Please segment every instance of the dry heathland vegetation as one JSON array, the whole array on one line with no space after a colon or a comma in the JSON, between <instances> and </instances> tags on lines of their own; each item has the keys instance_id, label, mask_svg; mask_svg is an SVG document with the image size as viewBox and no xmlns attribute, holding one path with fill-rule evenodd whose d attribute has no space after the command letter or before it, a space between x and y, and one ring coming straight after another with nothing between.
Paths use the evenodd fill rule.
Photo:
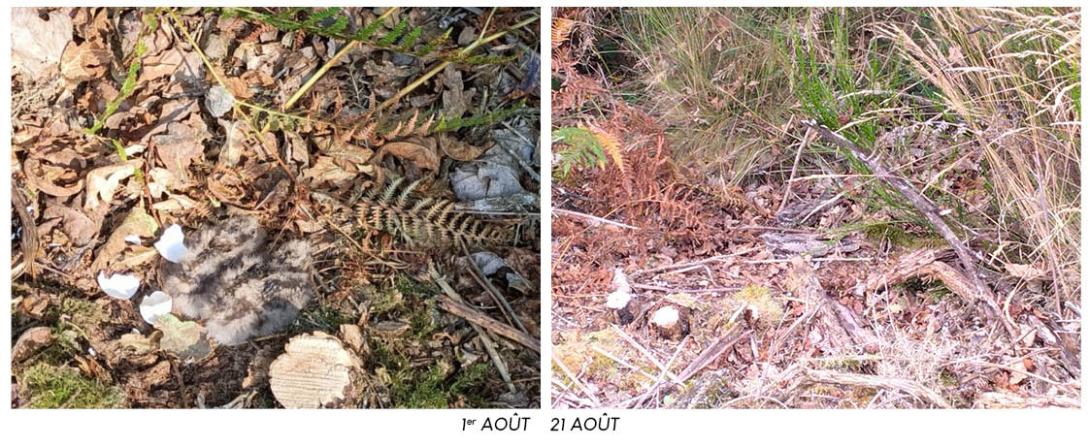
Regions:
<instances>
[{"instance_id":1,"label":"dry heathland vegetation","mask_svg":"<svg viewBox=\"0 0 1090 447\"><path fill-rule=\"evenodd\" d=\"M531 9L425 8L63 8L13 9L13 253L12 257L13 407L243 407L315 406L358 407L535 407L539 403L538 106L538 11ZM192 254L172 267L152 244L176 224L181 226ZM105 292L100 278L132 278L137 290ZM167 298L151 293L161 289L177 294Z\"/></svg>"},{"instance_id":2,"label":"dry heathland vegetation","mask_svg":"<svg viewBox=\"0 0 1090 447\"><path fill-rule=\"evenodd\" d=\"M559 407L976 408L1079 405L1080 397L1080 13L1078 9L558 9L553 24L553 285L554 405Z\"/></svg>"}]
</instances>

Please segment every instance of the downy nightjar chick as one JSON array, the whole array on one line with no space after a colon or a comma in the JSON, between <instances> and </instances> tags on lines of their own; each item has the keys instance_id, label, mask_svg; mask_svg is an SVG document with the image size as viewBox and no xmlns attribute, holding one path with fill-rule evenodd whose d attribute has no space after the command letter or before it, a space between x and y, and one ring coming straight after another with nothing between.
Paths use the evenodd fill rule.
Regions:
<instances>
[{"instance_id":1,"label":"downy nightjar chick","mask_svg":"<svg viewBox=\"0 0 1090 447\"><path fill-rule=\"evenodd\" d=\"M310 246L303 240L292 240L273 248L266 245L266 233L251 216L231 217L216 225L202 229L186 240L187 252L180 263L165 263L162 289L173 297L173 311L185 317L202 320L209 335L223 345L236 345L255 337L269 335L284 329L294 322L300 310L313 298L315 291L309 272Z\"/></svg>"}]
</instances>

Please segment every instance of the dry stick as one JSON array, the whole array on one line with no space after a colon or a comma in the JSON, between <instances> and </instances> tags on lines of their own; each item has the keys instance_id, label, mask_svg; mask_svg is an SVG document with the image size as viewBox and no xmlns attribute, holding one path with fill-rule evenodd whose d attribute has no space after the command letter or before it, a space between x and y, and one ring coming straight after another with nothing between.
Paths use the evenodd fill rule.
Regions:
<instances>
[{"instance_id":1,"label":"dry stick","mask_svg":"<svg viewBox=\"0 0 1090 447\"><path fill-rule=\"evenodd\" d=\"M686 293L690 294L707 293L734 292L743 289L740 287L723 287L715 288L693 289L681 289L657 286L641 284L631 284L632 288L672 293Z\"/></svg>"},{"instance_id":2,"label":"dry stick","mask_svg":"<svg viewBox=\"0 0 1090 447\"><path fill-rule=\"evenodd\" d=\"M494 346L491 337L478 325L470 323L481 339L481 341L502 378L507 386L509 391L513 393L517 390L513 383L508 369L505 363Z\"/></svg>"},{"instance_id":3,"label":"dry stick","mask_svg":"<svg viewBox=\"0 0 1090 447\"><path fill-rule=\"evenodd\" d=\"M827 370L805 370L805 377L813 382L894 390L909 394L922 400L930 401L937 406L945 409L954 408L940 394L916 382L904 379L883 377L863 374L846 373Z\"/></svg>"},{"instance_id":4,"label":"dry stick","mask_svg":"<svg viewBox=\"0 0 1090 447\"><path fill-rule=\"evenodd\" d=\"M802 152L809 144L812 138L812 131L808 129L800 143L795 157L787 184L780 204L776 212L777 216L784 209L788 200L792 189L793 183L801 157Z\"/></svg>"},{"instance_id":5,"label":"dry stick","mask_svg":"<svg viewBox=\"0 0 1090 447\"><path fill-rule=\"evenodd\" d=\"M553 208L552 211L555 214L560 214L578 218L600 224L604 224L626 229L638 230L641 228L603 218L591 215L569 210L558 208Z\"/></svg>"},{"instance_id":6,"label":"dry stick","mask_svg":"<svg viewBox=\"0 0 1090 447\"><path fill-rule=\"evenodd\" d=\"M733 253L714 256L697 261L673 264L665 266L657 267L648 269L638 270L630 276L640 275L650 273L654 273L679 268L677 269L699 266L747 254L758 250L758 246L753 246Z\"/></svg>"},{"instance_id":7,"label":"dry stick","mask_svg":"<svg viewBox=\"0 0 1090 447\"><path fill-rule=\"evenodd\" d=\"M935 229L952 247L978 292L978 296L984 301L993 318L999 320L1010 337L1017 337L1017 333L996 302L992 290L985 285L969 251L943 219L937 206L927 198L915 190L907 180L888 171L877 159L877 154L870 156L854 143L813 120L803 120L802 124L817 131L825 140L847 150L856 158L863 162L874 175L898 191L924 216Z\"/></svg>"},{"instance_id":8,"label":"dry stick","mask_svg":"<svg viewBox=\"0 0 1090 447\"><path fill-rule=\"evenodd\" d=\"M753 330L747 330L737 335L732 337L740 329L737 325L702 351L700 355L690 363L680 375L679 380L675 383L682 384L701 370L712 363L716 359L724 353L741 339L752 334Z\"/></svg>"},{"instance_id":9,"label":"dry stick","mask_svg":"<svg viewBox=\"0 0 1090 447\"><path fill-rule=\"evenodd\" d=\"M827 302L826 300L820 300L804 315L793 322L782 335L773 340L766 351L768 356L770 357L779 350L783 343L794 333L797 328L813 319Z\"/></svg>"},{"instance_id":10,"label":"dry stick","mask_svg":"<svg viewBox=\"0 0 1090 447\"><path fill-rule=\"evenodd\" d=\"M459 297L440 294L437 298L439 307L444 310L481 326L492 332L516 342L536 352L540 352L540 342L536 339L513 328L497 320L461 301Z\"/></svg>"},{"instance_id":11,"label":"dry stick","mask_svg":"<svg viewBox=\"0 0 1090 447\"><path fill-rule=\"evenodd\" d=\"M470 271L475 280L487 291L497 305L500 306L501 310L508 322L514 324L524 333L529 333L521 322L508 301L488 280L487 278L477 265L474 259L470 254L467 247L463 241L459 240L459 243L470 267Z\"/></svg>"},{"instance_id":12,"label":"dry stick","mask_svg":"<svg viewBox=\"0 0 1090 447\"><path fill-rule=\"evenodd\" d=\"M671 358L667 361L666 368L655 380L655 384L640 396L639 395L632 405L642 405L644 401L648 398L662 386L666 371L671 368L691 337L687 335L679 344ZM624 407L627 407L627 401L626 403Z\"/></svg>"},{"instance_id":13,"label":"dry stick","mask_svg":"<svg viewBox=\"0 0 1090 447\"><path fill-rule=\"evenodd\" d=\"M15 182L13 177L12 184L11 195L14 207L20 220L22 227L22 236L20 240L25 266L25 271L31 276L32 281L36 279L37 273L37 256L39 248L39 242L36 223L29 212L30 204L20 189L16 187Z\"/></svg>"},{"instance_id":14,"label":"dry stick","mask_svg":"<svg viewBox=\"0 0 1090 447\"><path fill-rule=\"evenodd\" d=\"M305 82L285 103L282 107L281 111L288 111L307 92L335 65L350 51L361 43L357 40L352 40L341 49ZM399 8L397 7L391 7L374 20L380 21L384 20Z\"/></svg>"},{"instance_id":15,"label":"dry stick","mask_svg":"<svg viewBox=\"0 0 1090 447\"><path fill-rule=\"evenodd\" d=\"M592 346L592 350L609 359L652 380L656 380L655 376L650 375L642 369L626 361L625 361L597 346Z\"/></svg>"},{"instance_id":16,"label":"dry stick","mask_svg":"<svg viewBox=\"0 0 1090 447\"><path fill-rule=\"evenodd\" d=\"M630 336L615 325L611 325L611 328L615 331L638 351L647 358L673 381L680 384L676 375L670 372L665 365L664 365L641 345Z\"/></svg>"},{"instance_id":17,"label":"dry stick","mask_svg":"<svg viewBox=\"0 0 1090 447\"><path fill-rule=\"evenodd\" d=\"M429 273L445 294L437 296L438 305L444 310L485 328L492 332L516 342L536 352L540 352L540 341L497 320L465 303L458 293L438 274L433 265L429 265Z\"/></svg>"},{"instance_id":18,"label":"dry stick","mask_svg":"<svg viewBox=\"0 0 1090 447\"><path fill-rule=\"evenodd\" d=\"M356 48L360 42L355 40L348 43L312 75L284 104L280 110L285 112L291 109L299 99L315 85L320 78L321 78L350 51Z\"/></svg>"},{"instance_id":19,"label":"dry stick","mask_svg":"<svg viewBox=\"0 0 1090 447\"><path fill-rule=\"evenodd\" d=\"M590 390L576 375L572 373L559 357L554 356L552 360L569 378L587 397L593 403L595 408L600 408L602 405Z\"/></svg>"},{"instance_id":20,"label":"dry stick","mask_svg":"<svg viewBox=\"0 0 1090 447\"><path fill-rule=\"evenodd\" d=\"M381 111L395 104L403 97L422 85L440 72L452 63L449 59L439 64L416 80L396 93L393 97L389 98L378 106L377 110ZM480 46L495 40L505 35L511 30L518 29L536 21L539 17L535 16L515 24L508 29L486 37L480 38L459 52L459 57L464 57Z\"/></svg>"}]
</instances>

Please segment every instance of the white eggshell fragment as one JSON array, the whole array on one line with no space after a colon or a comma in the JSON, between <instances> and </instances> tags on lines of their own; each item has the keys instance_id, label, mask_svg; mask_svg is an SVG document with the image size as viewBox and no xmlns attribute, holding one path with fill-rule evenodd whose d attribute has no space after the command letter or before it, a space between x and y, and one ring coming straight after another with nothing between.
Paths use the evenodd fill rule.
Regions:
<instances>
[{"instance_id":1,"label":"white eggshell fragment","mask_svg":"<svg viewBox=\"0 0 1090 447\"><path fill-rule=\"evenodd\" d=\"M100 272L97 278L98 283L101 289L109 296L116 299L130 299L140 287L140 280L136 276L129 274L114 274L108 277L104 273Z\"/></svg>"},{"instance_id":2,"label":"white eggshell fragment","mask_svg":"<svg viewBox=\"0 0 1090 447\"><path fill-rule=\"evenodd\" d=\"M180 262L188 250L184 244L184 236L181 228L178 224L173 224L165 230L162 236L154 245L161 255L170 262L176 263Z\"/></svg>"},{"instance_id":3,"label":"white eggshell fragment","mask_svg":"<svg viewBox=\"0 0 1090 447\"><path fill-rule=\"evenodd\" d=\"M140 313L144 320L150 324L155 324L159 317L170 313L172 308L172 297L161 291L156 291L151 294L144 297L139 307Z\"/></svg>"}]
</instances>

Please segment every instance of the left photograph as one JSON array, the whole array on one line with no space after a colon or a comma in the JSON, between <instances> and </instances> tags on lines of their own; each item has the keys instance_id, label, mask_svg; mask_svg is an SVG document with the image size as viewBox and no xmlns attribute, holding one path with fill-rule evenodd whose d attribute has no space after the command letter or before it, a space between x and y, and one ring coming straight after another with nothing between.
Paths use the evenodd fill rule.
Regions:
<instances>
[{"instance_id":1,"label":"left photograph","mask_svg":"<svg viewBox=\"0 0 1090 447\"><path fill-rule=\"evenodd\" d=\"M11 8L12 329L12 408L540 408L540 10L533 8Z\"/></svg>"}]
</instances>

